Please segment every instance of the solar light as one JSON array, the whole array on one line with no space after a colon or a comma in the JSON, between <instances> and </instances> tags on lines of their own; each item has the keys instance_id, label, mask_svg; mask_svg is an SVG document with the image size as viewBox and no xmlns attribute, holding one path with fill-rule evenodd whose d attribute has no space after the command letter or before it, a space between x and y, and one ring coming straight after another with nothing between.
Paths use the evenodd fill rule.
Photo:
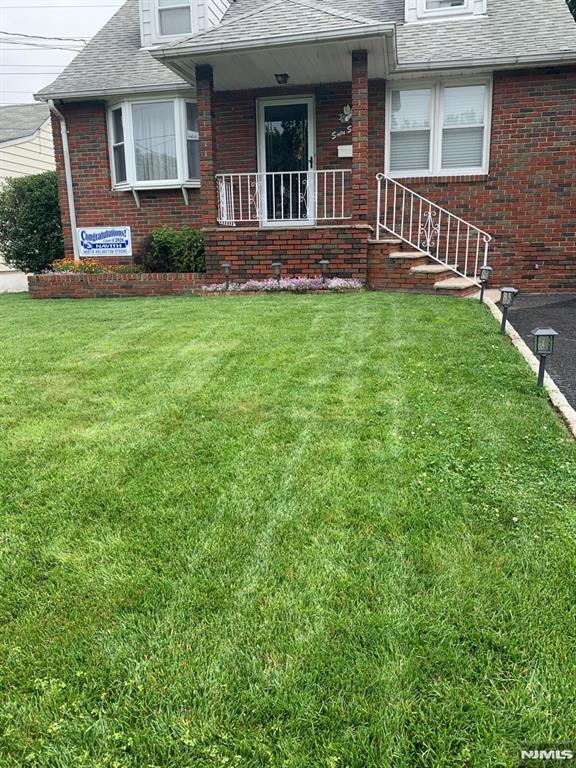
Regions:
<instances>
[{"instance_id":1,"label":"solar light","mask_svg":"<svg viewBox=\"0 0 576 768\"><path fill-rule=\"evenodd\" d=\"M289 75L286 73L277 73L279 74L275 74L275 78L278 85L284 85L288 84L289 79Z\"/></svg>"},{"instance_id":2,"label":"solar light","mask_svg":"<svg viewBox=\"0 0 576 768\"><path fill-rule=\"evenodd\" d=\"M502 314L501 334L505 334L506 330L507 318L509 308L512 306L518 293L517 289L510 287L505 287L501 289L501 304L503 309Z\"/></svg>"},{"instance_id":3,"label":"solar light","mask_svg":"<svg viewBox=\"0 0 576 768\"><path fill-rule=\"evenodd\" d=\"M281 262L275 262L271 265L274 272L275 280L279 283L281 279L282 267L283 266Z\"/></svg>"},{"instance_id":4,"label":"solar light","mask_svg":"<svg viewBox=\"0 0 576 768\"><path fill-rule=\"evenodd\" d=\"M225 285L227 291L229 287L229 279L231 267L231 264L227 262L222 262L221 266L224 271L225 275Z\"/></svg>"},{"instance_id":5,"label":"solar light","mask_svg":"<svg viewBox=\"0 0 576 768\"><path fill-rule=\"evenodd\" d=\"M558 334L553 328L537 328L530 333L534 338L534 347L535 353L540 357L540 364L538 378L538 386L543 386L546 366L546 362L548 357L553 354L555 338Z\"/></svg>"},{"instance_id":6,"label":"solar light","mask_svg":"<svg viewBox=\"0 0 576 768\"><path fill-rule=\"evenodd\" d=\"M330 260L328 259L322 259L318 262L321 269L322 278L325 282L327 275L327 271L330 264Z\"/></svg>"},{"instance_id":7,"label":"solar light","mask_svg":"<svg viewBox=\"0 0 576 768\"><path fill-rule=\"evenodd\" d=\"M480 302L483 303L484 301L484 297L485 289L491 277L493 271L492 267L486 265L481 268L480 273L481 289L480 298Z\"/></svg>"}]
</instances>

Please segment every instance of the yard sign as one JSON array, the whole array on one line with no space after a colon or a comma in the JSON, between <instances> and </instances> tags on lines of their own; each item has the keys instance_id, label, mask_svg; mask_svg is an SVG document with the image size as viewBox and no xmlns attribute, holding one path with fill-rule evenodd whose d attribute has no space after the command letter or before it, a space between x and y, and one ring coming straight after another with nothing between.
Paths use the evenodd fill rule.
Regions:
<instances>
[{"instance_id":1,"label":"yard sign","mask_svg":"<svg viewBox=\"0 0 576 768\"><path fill-rule=\"evenodd\" d=\"M132 247L131 228L127 226L125 227L109 227L77 228L80 257L116 256L132 256Z\"/></svg>"}]
</instances>

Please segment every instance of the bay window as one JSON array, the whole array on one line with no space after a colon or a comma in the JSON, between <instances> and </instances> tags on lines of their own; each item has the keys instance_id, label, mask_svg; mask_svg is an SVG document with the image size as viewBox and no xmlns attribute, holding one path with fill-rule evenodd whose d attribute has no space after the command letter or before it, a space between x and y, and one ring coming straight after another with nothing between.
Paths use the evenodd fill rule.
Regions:
<instances>
[{"instance_id":1,"label":"bay window","mask_svg":"<svg viewBox=\"0 0 576 768\"><path fill-rule=\"evenodd\" d=\"M466 83L445 81L425 84L391 84L388 92L387 171L393 176L427 176L484 174L488 172L491 99L490 81Z\"/></svg>"},{"instance_id":2,"label":"bay window","mask_svg":"<svg viewBox=\"0 0 576 768\"><path fill-rule=\"evenodd\" d=\"M109 112L109 129L113 186L142 188L169 186L198 186L200 175L198 121L196 103L183 99L155 99L153 100L128 102L112 107Z\"/></svg>"}]
</instances>

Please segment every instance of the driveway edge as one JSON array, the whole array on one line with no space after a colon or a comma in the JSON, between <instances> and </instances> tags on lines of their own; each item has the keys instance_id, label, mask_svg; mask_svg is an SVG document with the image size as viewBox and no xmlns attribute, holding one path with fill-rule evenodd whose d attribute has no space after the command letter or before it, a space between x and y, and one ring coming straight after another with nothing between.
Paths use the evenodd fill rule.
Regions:
<instances>
[{"instance_id":1,"label":"driveway edge","mask_svg":"<svg viewBox=\"0 0 576 768\"><path fill-rule=\"evenodd\" d=\"M569 403L551 376L547 372L545 375L544 386L548 393L549 398L553 405L560 413L572 435L576 438L576 411ZM538 374L539 366L539 361L509 321L507 323L507 334L511 341L536 375ZM502 314L496 303L486 295L485 303L489 308L493 316L501 323L502 318Z\"/></svg>"}]
</instances>

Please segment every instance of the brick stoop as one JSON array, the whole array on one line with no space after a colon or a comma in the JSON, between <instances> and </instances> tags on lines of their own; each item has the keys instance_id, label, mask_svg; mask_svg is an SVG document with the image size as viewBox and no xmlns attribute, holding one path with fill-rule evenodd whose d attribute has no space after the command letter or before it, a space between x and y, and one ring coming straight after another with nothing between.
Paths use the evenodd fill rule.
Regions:
<instances>
[{"instance_id":1,"label":"brick stoop","mask_svg":"<svg viewBox=\"0 0 576 768\"><path fill-rule=\"evenodd\" d=\"M421 252L412 250L401 240L393 237L377 240L370 240L368 246L368 287L373 290L384 290L423 293L432 293L462 297L469 296L478 291L477 285L466 278L461 277L448 267L438 263Z\"/></svg>"}]
</instances>

